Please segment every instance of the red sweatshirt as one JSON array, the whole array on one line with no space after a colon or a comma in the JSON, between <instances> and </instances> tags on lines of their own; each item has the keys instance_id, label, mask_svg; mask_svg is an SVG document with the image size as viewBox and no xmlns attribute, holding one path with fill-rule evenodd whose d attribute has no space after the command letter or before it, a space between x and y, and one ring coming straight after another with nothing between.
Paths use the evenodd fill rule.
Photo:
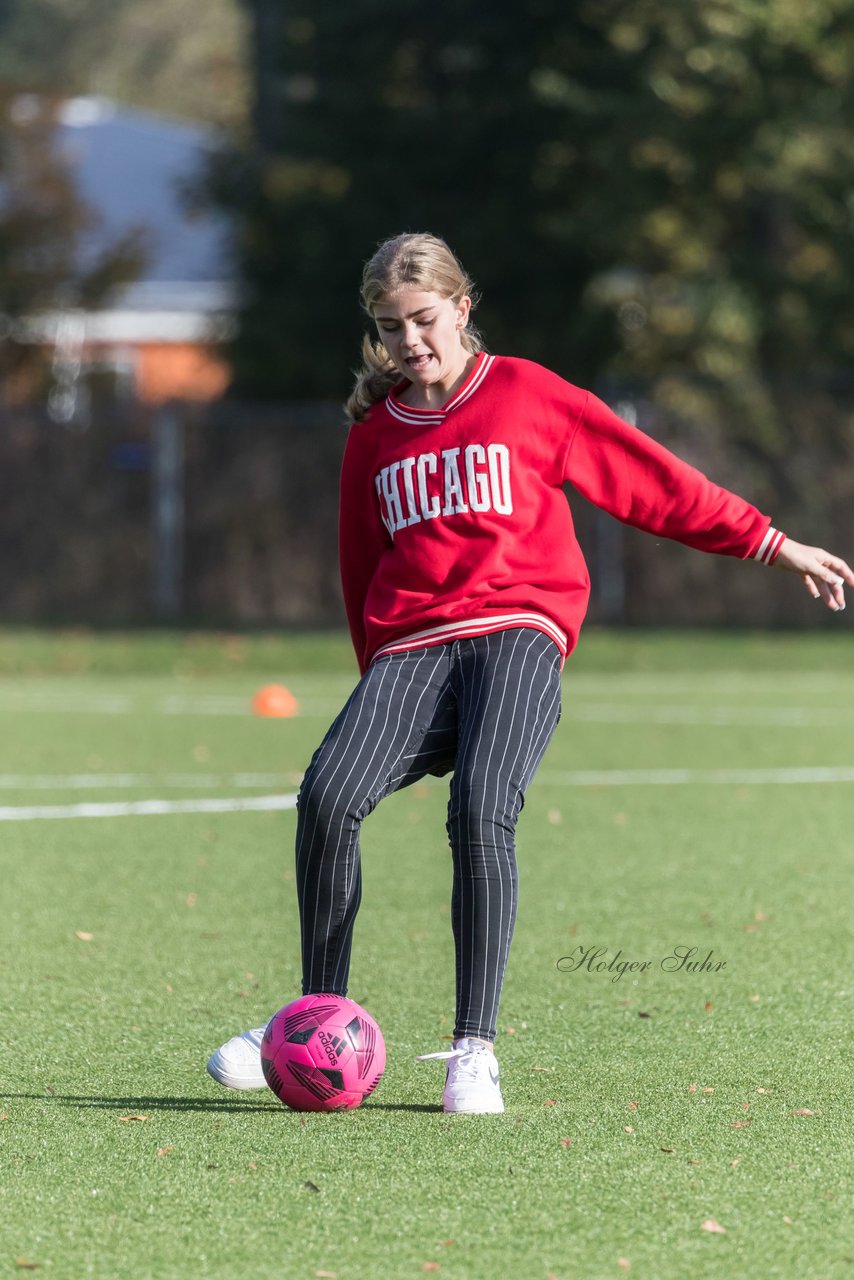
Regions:
<instances>
[{"instance_id":1,"label":"red sweatshirt","mask_svg":"<svg viewBox=\"0 0 854 1280\"><path fill-rule=\"evenodd\" d=\"M603 402L533 362L481 353L461 389L439 410L409 407L398 400L406 381L351 428L342 467L340 513L340 567L349 625L361 672L379 655L525 625L543 631L555 641L564 657L575 646L588 603L589 577L562 486L569 481L582 495L623 522L708 552L772 562L784 538L754 506L712 482L643 433L617 417Z\"/></svg>"}]
</instances>

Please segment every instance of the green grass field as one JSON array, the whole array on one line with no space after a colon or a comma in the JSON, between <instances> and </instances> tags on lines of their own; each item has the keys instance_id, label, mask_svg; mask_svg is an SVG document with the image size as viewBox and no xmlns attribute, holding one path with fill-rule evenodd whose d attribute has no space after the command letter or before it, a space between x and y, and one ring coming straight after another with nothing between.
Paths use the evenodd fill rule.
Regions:
<instances>
[{"instance_id":1,"label":"green grass field","mask_svg":"<svg viewBox=\"0 0 854 1280\"><path fill-rule=\"evenodd\" d=\"M3 633L0 637L0 875L4 919L0 947L0 1276L33 1273L57 1280L170 1278L395 1280L435 1273L450 1280L769 1279L853 1276L850 892L854 821L854 668L850 632L831 636L589 635L565 671L563 719L519 822L521 902L497 1042L507 1113L494 1118L441 1114L442 1067L414 1056L443 1048L454 1019L449 857L444 828L446 782L430 781L391 797L364 826L364 890L349 993L372 1011L385 1032L389 1066L376 1094L357 1112L323 1115L288 1113L270 1093L228 1094L205 1075L205 1057L227 1036L263 1020L299 992L292 811L187 812L196 802L293 794L309 756L355 679L344 638ZM249 714L251 694L266 681L287 683L302 703L298 719L266 721ZM151 799L185 808L157 814L97 810ZM697 973L666 963L677 947L696 948ZM611 968L572 967L592 947ZM647 966L618 975L622 960Z\"/></svg>"}]
</instances>

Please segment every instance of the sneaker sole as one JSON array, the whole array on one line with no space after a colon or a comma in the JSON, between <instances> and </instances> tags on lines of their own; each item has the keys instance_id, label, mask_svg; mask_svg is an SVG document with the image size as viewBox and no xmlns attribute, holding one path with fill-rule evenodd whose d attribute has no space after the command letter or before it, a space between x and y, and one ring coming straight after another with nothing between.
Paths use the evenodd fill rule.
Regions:
<instances>
[{"instance_id":1,"label":"sneaker sole","mask_svg":"<svg viewBox=\"0 0 854 1280\"><path fill-rule=\"evenodd\" d=\"M443 1099L443 1111L447 1114L503 1114L505 1109L503 1101L497 1103L482 1105L466 1105L452 1102L450 1104Z\"/></svg>"}]
</instances>

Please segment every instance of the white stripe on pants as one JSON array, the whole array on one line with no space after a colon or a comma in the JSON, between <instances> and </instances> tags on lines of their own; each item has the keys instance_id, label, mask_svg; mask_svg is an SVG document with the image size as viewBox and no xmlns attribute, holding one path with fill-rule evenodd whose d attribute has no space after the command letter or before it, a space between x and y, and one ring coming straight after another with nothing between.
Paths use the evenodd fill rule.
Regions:
<instances>
[{"instance_id":1,"label":"white stripe on pants","mask_svg":"<svg viewBox=\"0 0 854 1280\"><path fill-rule=\"evenodd\" d=\"M296 861L302 936L303 991L346 994L353 928L361 896L359 832L363 820L385 796L431 773L440 775L452 770L447 828L453 857L452 923L456 958L456 1037L471 1035L493 1040L505 970L516 915L517 887L515 828L527 789L560 717L560 652L543 632L521 628L382 657L369 668L314 755L299 792Z\"/></svg>"}]
</instances>

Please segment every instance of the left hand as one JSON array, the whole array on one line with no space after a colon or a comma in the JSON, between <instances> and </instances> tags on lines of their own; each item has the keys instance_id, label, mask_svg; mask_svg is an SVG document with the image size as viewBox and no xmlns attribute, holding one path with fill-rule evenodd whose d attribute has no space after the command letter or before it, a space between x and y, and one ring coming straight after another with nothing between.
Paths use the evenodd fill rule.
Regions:
<instances>
[{"instance_id":1,"label":"left hand","mask_svg":"<svg viewBox=\"0 0 854 1280\"><path fill-rule=\"evenodd\" d=\"M786 537L773 566L796 573L803 581L811 595L816 599L822 599L831 610L840 611L845 609L844 582L854 588L854 572L845 561L818 547L806 546Z\"/></svg>"}]
</instances>

